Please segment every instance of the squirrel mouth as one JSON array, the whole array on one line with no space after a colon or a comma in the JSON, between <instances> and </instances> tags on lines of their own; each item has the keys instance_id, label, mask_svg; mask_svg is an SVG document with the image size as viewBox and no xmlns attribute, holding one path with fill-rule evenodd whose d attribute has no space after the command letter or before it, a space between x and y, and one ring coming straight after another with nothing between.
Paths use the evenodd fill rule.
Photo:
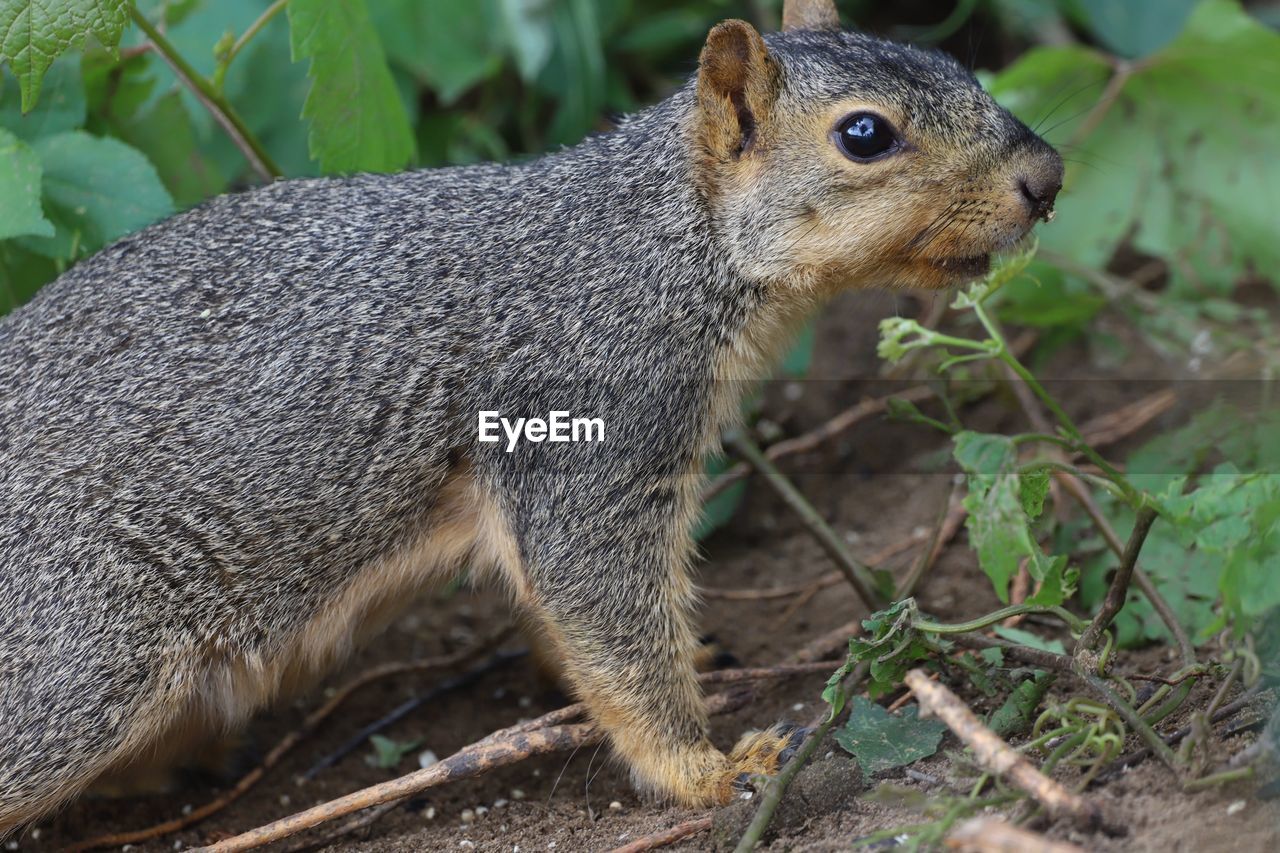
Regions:
<instances>
[{"instance_id":1,"label":"squirrel mouth","mask_svg":"<svg viewBox=\"0 0 1280 853\"><path fill-rule=\"evenodd\" d=\"M991 260L989 253L966 257L953 257L941 258L933 261L933 265L941 270L958 276L975 277L984 275L990 270Z\"/></svg>"}]
</instances>

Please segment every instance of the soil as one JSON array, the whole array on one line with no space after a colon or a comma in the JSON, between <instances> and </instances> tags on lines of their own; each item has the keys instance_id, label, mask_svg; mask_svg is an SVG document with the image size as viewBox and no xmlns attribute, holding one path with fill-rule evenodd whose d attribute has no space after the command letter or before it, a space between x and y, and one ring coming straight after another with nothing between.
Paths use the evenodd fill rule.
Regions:
<instances>
[{"instance_id":1,"label":"soil","mask_svg":"<svg viewBox=\"0 0 1280 853\"><path fill-rule=\"evenodd\" d=\"M600 749L536 759L434 790L331 845L331 849L374 851L447 850L606 850L703 814L654 804L634 794L623 771ZM384 732L396 741L420 741L395 771L367 764L365 746L303 785L299 776L366 724L448 676L440 672L384 679L364 689L241 800L194 827L133 848L172 851L222 838L416 768L420 750L443 756L515 721L550 711L565 701L527 660L517 660L431 702ZM941 441L924 428L880 419L867 422L820 450L783 466L856 553L864 556L935 524L952 488ZM1065 823L1043 827L1049 835L1095 850L1195 851L1280 849L1280 801L1259 800L1241 783L1188 796L1162 766L1151 760L1093 792L1111 823L1128 829L1126 837L1081 836ZM907 800L866 795L884 782L936 797L972 780L950 735L942 752L911 767L867 780L837 746L825 744L796 787L802 808L786 807L775 824L770 850L844 850L869 832L923 821ZM920 302L906 295L858 294L844 297L823 314L810 380L776 383L765 392L762 409L789 434L812 428L864 396L880 395L888 386L876 378L875 325L883 315L919 313ZM699 581L714 589L764 589L819 577L832 567L814 540L762 482L751 480L746 500L732 523L704 542ZM743 601L707 596L701 611L702 626L747 667L777 663L806 642L864 613L849 587L827 587L797 608L794 598ZM329 683L334 686L379 663L442 654L467 647L510 618L503 595L465 589L430 593ZM170 819L215 797L227 783L196 779L173 793L118 799L84 798L9 845L9 850L45 850ZM1134 343L1120 370L1099 374L1085 346L1078 342L1059 349L1041 369L1042 375L1066 380L1054 389L1082 420L1116 408L1151 389L1151 377L1171 378L1177 371ZM918 595L923 609L951 621L978 615L999 605L960 535L930 573ZM712 737L720 745L730 746L743 731L785 719L806 723L820 713L821 673L768 684L747 708L712 720ZM314 696L257 718L246 736L240 770L251 766L320 700ZM668 849L705 850L735 839L753 802L717 814L715 828ZM991 428L1023 426L1000 393L967 409L965 421ZM1151 649L1132 659L1152 668L1165 662L1167 649ZM1246 746L1251 734L1219 744L1220 758ZM888 564L899 573L916 557L914 548ZM1184 411L1168 414L1148 432L1186 417Z\"/></svg>"}]
</instances>

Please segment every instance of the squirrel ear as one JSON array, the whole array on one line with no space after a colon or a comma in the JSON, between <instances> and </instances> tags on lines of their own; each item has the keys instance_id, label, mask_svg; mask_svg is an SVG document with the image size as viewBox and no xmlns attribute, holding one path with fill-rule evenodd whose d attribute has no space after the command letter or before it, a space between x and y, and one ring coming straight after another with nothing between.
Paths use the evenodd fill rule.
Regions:
<instances>
[{"instance_id":1,"label":"squirrel ear","mask_svg":"<svg viewBox=\"0 0 1280 853\"><path fill-rule=\"evenodd\" d=\"M840 28L839 16L833 0L785 0L782 15L782 27L783 31L799 29L819 30Z\"/></svg>"},{"instance_id":2,"label":"squirrel ear","mask_svg":"<svg viewBox=\"0 0 1280 853\"><path fill-rule=\"evenodd\" d=\"M704 138L709 150L717 156L735 158L750 146L755 137L759 121L773 103L778 85L777 66L769 55L762 37L752 26L742 20L726 20L711 30L701 53L697 84L697 91L704 122Z\"/></svg>"}]
</instances>

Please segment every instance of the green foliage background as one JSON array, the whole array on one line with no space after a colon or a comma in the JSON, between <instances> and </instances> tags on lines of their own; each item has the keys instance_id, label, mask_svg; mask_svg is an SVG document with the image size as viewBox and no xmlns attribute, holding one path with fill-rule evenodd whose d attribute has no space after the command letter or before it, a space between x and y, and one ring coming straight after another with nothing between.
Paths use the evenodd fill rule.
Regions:
<instances>
[{"instance_id":1,"label":"green foliage background","mask_svg":"<svg viewBox=\"0 0 1280 853\"><path fill-rule=\"evenodd\" d=\"M566 145L669 92L691 72L708 27L727 17L746 17L762 29L776 28L781 0L277 0L0 0L0 178L0 314L20 305L68 266L132 230L219 193L250 187L268 177L383 171L523 157ZM1247 352L1263 377L1275 373L1277 340L1269 312L1241 289L1248 282L1274 285L1280 256L1280 18L1275 4L1217 0L972 0L889 3L840 2L845 24L945 48L975 65L995 96L1062 148L1069 164L1056 222L1042 230L1042 250L1028 271L996 294L992 308L1006 321L1041 327L1050 344L1089 329L1097 352L1110 335L1097 321L1104 311L1129 321L1170 358L1210 360ZM1232 617L1254 621L1280 603L1276 476L1256 474L1275 460L1272 420L1236 413L1194 423L1137 459L1167 480L1148 484L1169 524L1153 533L1151 570L1196 632L1222 626L1221 599ZM1002 596L1019 557L1031 558L1037 579L1066 584L1065 557L1046 557L1036 540L1041 484L1011 472L1016 455L1007 439L962 434L956 457L971 475L975 546ZM1156 638L1161 630L1139 599L1120 628L1127 643ZM1085 603L1099 600L1109 557L1080 565ZM1207 476L1199 450L1233 443L1243 455ZM1141 287L1116 272L1157 262L1160 288ZM712 522L728 517L735 494L709 511ZM1121 529L1129 523L1121 506L1107 505ZM807 349L788 368L804 371Z\"/></svg>"}]
</instances>

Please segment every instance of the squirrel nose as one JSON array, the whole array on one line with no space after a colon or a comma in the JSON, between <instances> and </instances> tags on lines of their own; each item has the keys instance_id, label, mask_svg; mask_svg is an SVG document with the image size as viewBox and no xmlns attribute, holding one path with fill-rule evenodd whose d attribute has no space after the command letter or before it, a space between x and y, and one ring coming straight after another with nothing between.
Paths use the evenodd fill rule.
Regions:
<instances>
[{"instance_id":1,"label":"squirrel nose","mask_svg":"<svg viewBox=\"0 0 1280 853\"><path fill-rule=\"evenodd\" d=\"M1054 203L1062 185L1062 169L1058 168L1047 168L1039 172L1018 176L1018 186L1022 196L1028 206L1031 218L1048 220L1053 211Z\"/></svg>"}]
</instances>

